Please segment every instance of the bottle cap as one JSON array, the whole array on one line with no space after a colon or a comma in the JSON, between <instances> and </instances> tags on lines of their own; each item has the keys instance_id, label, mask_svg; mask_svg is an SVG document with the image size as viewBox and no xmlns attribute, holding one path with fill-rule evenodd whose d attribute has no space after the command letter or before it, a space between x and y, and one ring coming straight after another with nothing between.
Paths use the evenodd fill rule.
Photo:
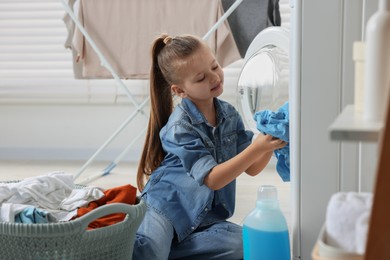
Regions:
<instances>
[{"instance_id":1,"label":"bottle cap","mask_svg":"<svg viewBox=\"0 0 390 260\"><path fill-rule=\"evenodd\" d=\"M266 202L269 201L277 201L277 190L275 186L271 185L261 185L258 190L258 201Z\"/></svg>"}]
</instances>

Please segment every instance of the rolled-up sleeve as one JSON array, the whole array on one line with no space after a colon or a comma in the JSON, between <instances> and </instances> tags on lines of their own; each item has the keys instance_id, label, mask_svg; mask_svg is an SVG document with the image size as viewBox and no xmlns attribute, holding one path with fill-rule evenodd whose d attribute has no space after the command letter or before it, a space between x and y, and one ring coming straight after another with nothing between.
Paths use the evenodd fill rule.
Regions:
<instances>
[{"instance_id":1,"label":"rolled-up sleeve","mask_svg":"<svg viewBox=\"0 0 390 260\"><path fill-rule=\"evenodd\" d=\"M162 144L164 151L169 155L177 156L180 160L182 165L187 173L199 183L199 185L203 185L204 178L217 163L210 152L205 145L200 134L190 125L176 124L167 129L165 133L161 135Z\"/></svg>"},{"instance_id":2,"label":"rolled-up sleeve","mask_svg":"<svg viewBox=\"0 0 390 260\"><path fill-rule=\"evenodd\" d=\"M242 117L237 116L237 134L238 138L237 145L237 149L238 153L242 152L245 149L251 144L254 134L252 131L248 130L246 130L241 118Z\"/></svg>"}]
</instances>

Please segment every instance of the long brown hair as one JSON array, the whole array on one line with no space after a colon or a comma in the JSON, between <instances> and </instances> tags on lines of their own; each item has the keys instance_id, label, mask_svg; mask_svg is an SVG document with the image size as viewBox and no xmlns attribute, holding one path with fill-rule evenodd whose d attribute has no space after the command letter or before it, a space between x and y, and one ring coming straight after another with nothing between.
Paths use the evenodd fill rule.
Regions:
<instances>
[{"instance_id":1,"label":"long brown hair","mask_svg":"<svg viewBox=\"0 0 390 260\"><path fill-rule=\"evenodd\" d=\"M150 114L147 132L143 150L137 172L137 184L140 191L144 188L145 182L160 164L164 158L165 154L163 150L159 134L161 129L168 121L173 109L173 100L170 85L181 83L178 76L181 66L185 64L184 60L189 57L200 47L202 43L200 39L191 35L185 35L173 37L163 34L155 40L152 46L152 61L150 73Z\"/></svg>"}]
</instances>

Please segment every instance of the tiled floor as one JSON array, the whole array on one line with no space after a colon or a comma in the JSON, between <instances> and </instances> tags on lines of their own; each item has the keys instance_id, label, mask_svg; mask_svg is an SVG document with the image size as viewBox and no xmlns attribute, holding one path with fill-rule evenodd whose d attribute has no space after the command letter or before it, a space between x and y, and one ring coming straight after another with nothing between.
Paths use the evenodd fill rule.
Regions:
<instances>
[{"instance_id":1,"label":"tiled floor","mask_svg":"<svg viewBox=\"0 0 390 260\"><path fill-rule=\"evenodd\" d=\"M236 209L231 221L241 225L245 217L255 206L258 187L263 184L271 185L275 185L278 190L280 204L281 208L285 215L289 226L291 222L291 199L290 184L282 182L275 170L275 164L272 160L265 170L257 176L253 177L243 174L237 179ZM1 181L12 180L20 180L29 177L43 175L55 171L60 171L76 174L85 162L65 161L49 161L45 162L39 161L0 161L0 171ZM87 185L93 185L105 188L110 188L127 184L136 185L136 163L121 162L113 169L110 174L92 181ZM108 165L104 162L93 162L79 177L76 182L81 182L87 178L101 173L103 169Z\"/></svg>"}]
</instances>

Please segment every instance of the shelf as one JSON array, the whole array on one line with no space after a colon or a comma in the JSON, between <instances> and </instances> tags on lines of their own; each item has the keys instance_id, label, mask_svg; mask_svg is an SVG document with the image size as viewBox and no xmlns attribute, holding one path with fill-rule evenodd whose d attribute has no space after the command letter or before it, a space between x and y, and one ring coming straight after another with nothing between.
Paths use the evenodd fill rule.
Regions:
<instances>
[{"instance_id":1,"label":"shelf","mask_svg":"<svg viewBox=\"0 0 390 260\"><path fill-rule=\"evenodd\" d=\"M331 140L338 141L364 141L373 142L378 141L380 132L383 127L383 123L379 122L370 122L363 120L363 116L361 112L356 112L353 105L347 105L344 109L340 115L336 119L329 128Z\"/></svg>"}]
</instances>

